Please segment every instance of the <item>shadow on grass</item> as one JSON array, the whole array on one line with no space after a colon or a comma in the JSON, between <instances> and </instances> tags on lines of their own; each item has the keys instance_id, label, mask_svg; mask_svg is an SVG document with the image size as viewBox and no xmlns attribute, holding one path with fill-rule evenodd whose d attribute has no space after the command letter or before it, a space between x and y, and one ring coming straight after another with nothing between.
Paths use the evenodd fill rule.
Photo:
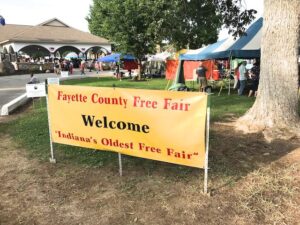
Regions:
<instances>
[{"instance_id":1,"label":"shadow on grass","mask_svg":"<svg viewBox=\"0 0 300 225\"><path fill-rule=\"evenodd\" d=\"M216 193L225 187L232 185L240 179L249 173L280 158L297 147L297 143L292 141L284 141L278 140L269 144L265 142L262 134L249 134L245 135L235 131L232 127L217 125L212 125L210 137L209 170L209 179L211 183L211 192ZM50 151L47 118L45 108L39 108L31 111L28 115L9 124L4 124L0 126L0 132L9 132L21 146L27 149L30 157L38 158L43 161L48 161ZM203 170L156 161L122 155L124 176L158 176L165 180L172 182L176 181L187 182L191 180L203 179ZM54 143L55 157L58 163L67 164L78 164L94 168L108 167L118 175L118 157L117 153L111 152L88 149Z\"/></svg>"},{"instance_id":2,"label":"shadow on grass","mask_svg":"<svg viewBox=\"0 0 300 225\"><path fill-rule=\"evenodd\" d=\"M216 192L224 186L233 184L241 178L254 171L279 159L299 146L299 140L293 140L289 141L281 140L275 140L268 144L261 133L251 134L242 134L234 130L233 127L222 126L218 125L213 127L210 141L211 145L210 152L209 163L211 178L212 179L223 177L224 183L216 185L213 190Z\"/></svg>"}]
</instances>

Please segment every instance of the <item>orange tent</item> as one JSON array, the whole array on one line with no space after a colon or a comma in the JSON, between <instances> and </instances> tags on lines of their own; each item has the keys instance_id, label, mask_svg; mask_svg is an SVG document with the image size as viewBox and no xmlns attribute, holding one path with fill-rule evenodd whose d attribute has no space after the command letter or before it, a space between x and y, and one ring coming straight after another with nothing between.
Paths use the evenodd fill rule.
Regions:
<instances>
[{"instance_id":1,"label":"orange tent","mask_svg":"<svg viewBox=\"0 0 300 225\"><path fill-rule=\"evenodd\" d=\"M207 60L205 61L201 61L203 62L203 66L207 69L206 74L206 78L209 79L218 80L219 78L219 73L217 69L213 60ZM199 65L199 61L184 61L184 76L185 80L193 80L193 75L198 67Z\"/></svg>"},{"instance_id":2,"label":"orange tent","mask_svg":"<svg viewBox=\"0 0 300 225\"><path fill-rule=\"evenodd\" d=\"M203 61L203 66L206 67L207 70L206 75L207 79L219 80L219 74L218 70L217 70L213 60L205 60L207 61ZM184 61L183 67L184 69L184 76L185 80L193 80L193 77L194 71L199 65L199 61ZM175 78L177 69L179 62L179 60L167 60L166 69L166 79L168 80L172 80Z\"/></svg>"}]
</instances>

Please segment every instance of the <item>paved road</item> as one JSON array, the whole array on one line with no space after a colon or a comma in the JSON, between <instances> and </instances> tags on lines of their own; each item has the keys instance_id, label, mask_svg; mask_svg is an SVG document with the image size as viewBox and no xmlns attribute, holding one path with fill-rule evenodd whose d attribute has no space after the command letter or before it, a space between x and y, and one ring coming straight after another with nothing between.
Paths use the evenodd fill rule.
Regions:
<instances>
[{"instance_id":1,"label":"paved road","mask_svg":"<svg viewBox=\"0 0 300 225\"><path fill-rule=\"evenodd\" d=\"M30 80L30 74L26 74L24 75L2 76L0 76L0 111L2 107L2 106L23 94L26 93L25 88L26 83ZM45 73L41 74L35 74L35 78L36 76L42 83L46 78L53 77L57 77L57 75L53 73ZM112 72L110 71L104 71L106 72L101 72L100 76L105 74L107 76L112 76ZM86 75L92 77L97 75L94 71L92 72L87 72L86 70ZM80 74L79 70L75 70L73 75L80 75Z\"/></svg>"},{"instance_id":2,"label":"paved road","mask_svg":"<svg viewBox=\"0 0 300 225\"><path fill-rule=\"evenodd\" d=\"M30 74L25 74L27 75L22 75L4 76L0 76L0 108L5 104L25 93L25 87L26 83L30 80ZM37 74L35 75L42 83L46 78L51 77L55 77L56 75L52 73L48 73L46 74Z\"/></svg>"}]
</instances>

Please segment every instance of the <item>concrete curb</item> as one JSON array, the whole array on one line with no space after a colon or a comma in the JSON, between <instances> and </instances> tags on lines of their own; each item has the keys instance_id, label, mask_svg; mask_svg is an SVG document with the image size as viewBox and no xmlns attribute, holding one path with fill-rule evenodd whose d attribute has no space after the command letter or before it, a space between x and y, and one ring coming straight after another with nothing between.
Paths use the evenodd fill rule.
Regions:
<instances>
[{"instance_id":1,"label":"concrete curb","mask_svg":"<svg viewBox=\"0 0 300 225\"><path fill-rule=\"evenodd\" d=\"M8 103L2 106L1 111L1 116L6 116L14 110L18 108L20 106L28 102L30 100L27 98L27 94L26 93L14 99Z\"/></svg>"},{"instance_id":2,"label":"concrete curb","mask_svg":"<svg viewBox=\"0 0 300 225\"><path fill-rule=\"evenodd\" d=\"M12 111L16 109L22 105L26 103L31 99L29 98L27 98L27 94L26 93L14 99L8 103L2 106L1 111L1 116L5 116L9 115ZM83 75L70 75L72 76L64 77L58 77L60 81L76 79L82 79L87 77L91 77L93 76Z\"/></svg>"},{"instance_id":3,"label":"concrete curb","mask_svg":"<svg viewBox=\"0 0 300 225\"><path fill-rule=\"evenodd\" d=\"M60 81L70 80L77 79L81 79L89 77L90 76L82 75L70 75L67 77L58 77Z\"/></svg>"}]
</instances>

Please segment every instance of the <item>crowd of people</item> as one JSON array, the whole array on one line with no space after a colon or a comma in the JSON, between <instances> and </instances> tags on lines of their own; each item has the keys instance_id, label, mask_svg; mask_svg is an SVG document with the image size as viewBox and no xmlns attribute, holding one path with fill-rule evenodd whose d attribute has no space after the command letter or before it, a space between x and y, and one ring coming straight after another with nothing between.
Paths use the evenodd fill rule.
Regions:
<instances>
[{"instance_id":1,"label":"crowd of people","mask_svg":"<svg viewBox=\"0 0 300 225\"><path fill-rule=\"evenodd\" d=\"M234 85L234 89L238 89L238 95L240 96L244 94L244 91L248 81L251 81L250 89L249 92L248 97L255 96L256 98L259 83L260 67L260 63L259 59L254 59L253 62L252 66L253 67L248 70L246 69L247 61L243 61L239 63L234 72L234 81L235 79Z\"/></svg>"},{"instance_id":2,"label":"crowd of people","mask_svg":"<svg viewBox=\"0 0 300 225\"><path fill-rule=\"evenodd\" d=\"M95 69L97 74L101 71L103 71L102 63L95 60L90 60L84 61L86 60L80 60L78 63L77 67L79 68L80 72L81 75L85 75L86 68L90 72L94 69ZM67 71L70 73L68 74L73 74L73 70L75 67L74 62L71 60L63 59L61 60L56 60L54 63L54 71L58 76L61 72L62 71Z\"/></svg>"},{"instance_id":3,"label":"crowd of people","mask_svg":"<svg viewBox=\"0 0 300 225\"><path fill-rule=\"evenodd\" d=\"M73 70L74 66L73 62L69 60L56 60L54 63L54 71L57 75L61 74L61 71L67 71L71 74L73 74Z\"/></svg>"},{"instance_id":4,"label":"crowd of people","mask_svg":"<svg viewBox=\"0 0 300 225\"><path fill-rule=\"evenodd\" d=\"M259 82L260 68L260 64L259 59L254 59L251 63L244 60L240 61L235 67L234 69L230 68L229 61L224 60L220 60L214 61L214 67L213 71L218 71L218 75L219 79L226 77L233 77L234 81L233 87L237 92L238 95L241 96L245 94L244 92L249 89L248 97L255 96L256 98ZM74 68L79 68L80 74L85 76L87 69L90 73L94 69L98 75L99 71L103 71L103 63L96 60L85 60L77 59L77 61L65 59L51 59L54 64L54 72L59 76L63 70L70 74L74 74ZM196 72L198 79L199 87L199 91L204 92L208 92L208 87L207 74L211 68L205 68L207 67L204 61L200 61ZM119 63L115 63L111 65L110 64L110 68L115 70L115 74L116 78L121 80L122 76L121 70L121 66ZM34 62L33 59L26 59L26 61L31 60ZM21 58L18 60L22 61L25 59Z\"/></svg>"}]
</instances>

